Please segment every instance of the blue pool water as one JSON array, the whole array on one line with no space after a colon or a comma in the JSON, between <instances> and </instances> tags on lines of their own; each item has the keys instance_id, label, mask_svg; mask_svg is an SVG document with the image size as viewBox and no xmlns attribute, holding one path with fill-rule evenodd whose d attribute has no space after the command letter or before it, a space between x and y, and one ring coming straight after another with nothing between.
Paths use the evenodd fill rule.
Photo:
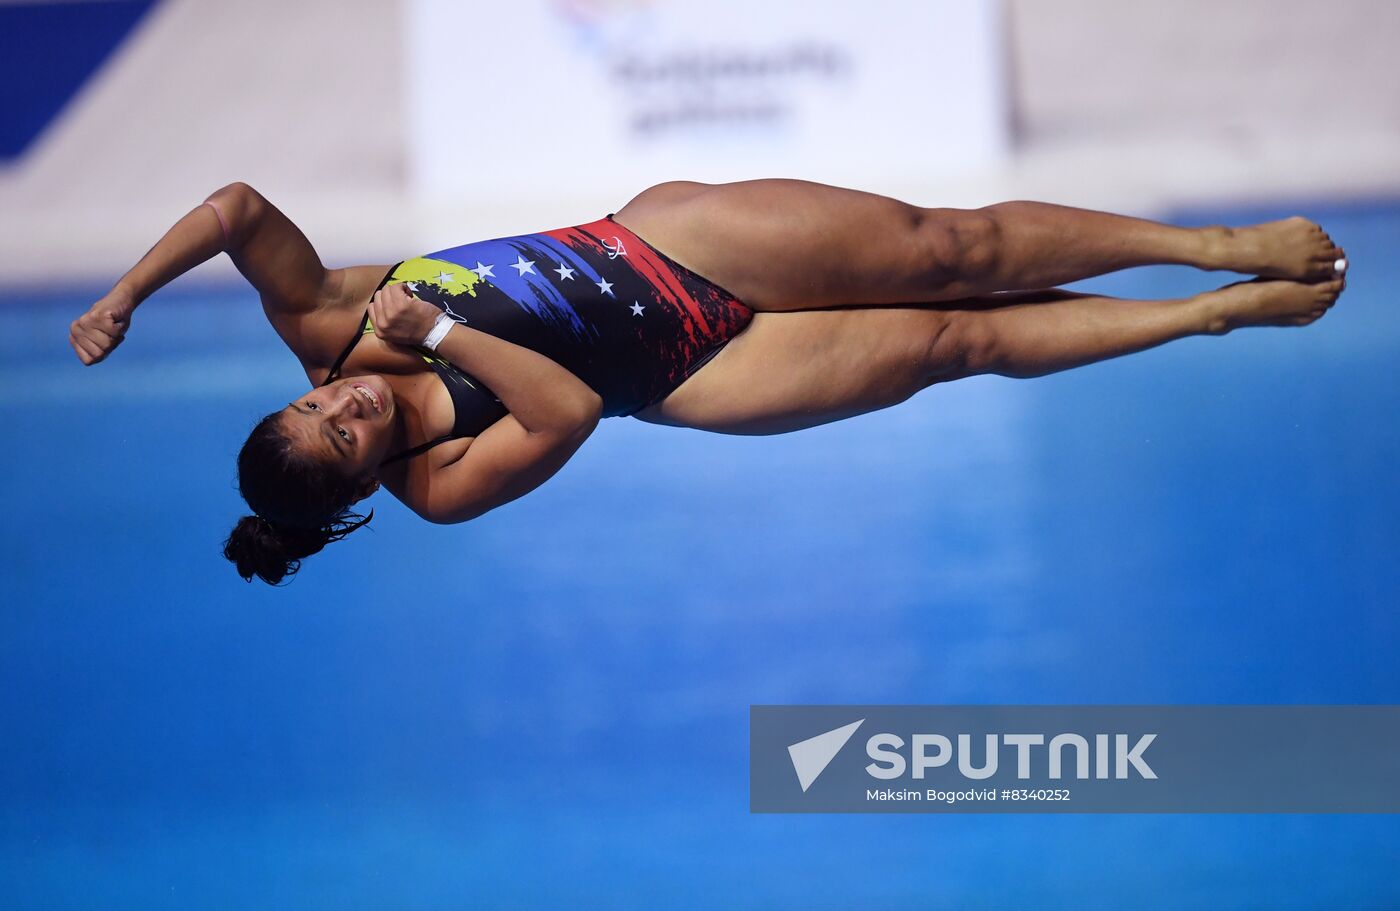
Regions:
<instances>
[{"instance_id":1,"label":"blue pool water","mask_svg":"<svg viewBox=\"0 0 1400 911\"><path fill-rule=\"evenodd\" d=\"M1159 907L1380 908L1400 906L1400 818L1379 816L755 816L748 813L747 707L757 703L1400 703L1400 505L1399 354L1400 207L1310 207L1352 257L1351 285L1338 308L1314 327L1185 340L1147 353L1035 381L979 378L928 391L896 409L784 437L733 438L610 419L558 477L527 497L462 527L430 527L381 496L373 529L328 548L285 590L242 583L218 551L241 508L232 459L253 421L306 386L247 290L175 284L139 310L130 338L107 365L82 369L66 344L66 324L92 300L94 288L0 295L8 330L0 339L3 504L0 648L0 907L20 909L582 907ZM1133 298L1183 295L1227 279L1164 267L1105 277L1082 286ZM1182 213L1189 222L1273 217L1260 211Z\"/></svg>"}]
</instances>

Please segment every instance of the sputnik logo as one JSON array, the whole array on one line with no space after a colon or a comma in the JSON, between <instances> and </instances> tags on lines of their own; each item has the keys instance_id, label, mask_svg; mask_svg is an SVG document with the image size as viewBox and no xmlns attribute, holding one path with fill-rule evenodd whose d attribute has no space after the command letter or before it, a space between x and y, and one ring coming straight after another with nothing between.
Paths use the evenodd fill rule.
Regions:
<instances>
[{"instance_id":1,"label":"sputnik logo","mask_svg":"<svg viewBox=\"0 0 1400 911\"><path fill-rule=\"evenodd\" d=\"M609 259L615 259L619 256L625 256L626 252L624 244L620 237L615 235L616 246L611 245L604 241L601 242L608 254Z\"/></svg>"},{"instance_id":2,"label":"sputnik logo","mask_svg":"<svg viewBox=\"0 0 1400 911\"><path fill-rule=\"evenodd\" d=\"M861 719L844 726L791 745L787 748L802 791L805 793L849 740L865 719Z\"/></svg>"}]
</instances>

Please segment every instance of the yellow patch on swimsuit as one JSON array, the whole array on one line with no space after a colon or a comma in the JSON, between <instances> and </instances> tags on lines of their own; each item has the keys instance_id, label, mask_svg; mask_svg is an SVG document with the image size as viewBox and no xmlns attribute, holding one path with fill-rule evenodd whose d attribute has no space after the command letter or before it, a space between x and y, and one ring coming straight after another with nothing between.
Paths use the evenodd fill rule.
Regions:
<instances>
[{"instance_id":1,"label":"yellow patch on swimsuit","mask_svg":"<svg viewBox=\"0 0 1400 911\"><path fill-rule=\"evenodd\" d=\"M396 282L423 283L437 288L449 295L454 296L465 293L476 297L475 285L483 281L474 271L455 263L424 257L420 257L404 261L393 271L392 280Z\"/></svg>"}]
</instances>

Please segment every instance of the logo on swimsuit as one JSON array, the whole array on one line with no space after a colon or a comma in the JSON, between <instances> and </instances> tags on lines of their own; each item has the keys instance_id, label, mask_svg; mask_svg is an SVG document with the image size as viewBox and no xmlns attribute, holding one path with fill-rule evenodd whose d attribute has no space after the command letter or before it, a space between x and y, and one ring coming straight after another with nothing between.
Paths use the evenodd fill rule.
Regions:
<instances>
[{"instance_id":1,"label":"logo on swimsuit","mask_svg":"<svg viewBox=\"0 0 1400 911\"><path fill-rule=\"evenodd\" d=\"M608 254L609 259L615 259L619 256L625 256L626 252L623 242L620 237L615 235L616 247L612 246L605 241L601 242Z\"/></svg>"}]
</instances>

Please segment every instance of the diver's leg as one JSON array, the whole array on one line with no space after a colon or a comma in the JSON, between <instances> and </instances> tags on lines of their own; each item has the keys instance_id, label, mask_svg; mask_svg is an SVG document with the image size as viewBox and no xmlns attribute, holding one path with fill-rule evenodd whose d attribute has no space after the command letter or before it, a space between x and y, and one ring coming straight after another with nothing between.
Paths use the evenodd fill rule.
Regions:
<instances>
[{"instance_id":1,"label":"diver's leg","mask_svg":"<svg viewBox=\"0 0 1400 911\"><path fill-rule=\"evenodd\" d=\"M1343 285L1340 280L1315 284L1274 281L1244 282L1182 300L1134 301L1053 291L1020 293L939 306L859 307L756 314L750 325L665 400L635 415L645 421L729 433L766 435L816 426L893 405L934 384L978 374L1032 377L1108 359L1195 334L1219 334L1246 325L1307 325L1333 305Z\"/></svg>"},{"instance_id":2,"label":"diver's leg","mask_svg":"<svg viewBox=\"0 0 1400 911\"><path fill-rule=\"evenodd\" d=\"M881 195L800 180L768 179L713 185L679 181L650 188L617 213L616 219L672 257L729 290L757 310L780 311L851 305L901 304L956 300L999 291L1042 288L1128 267L1150 264L1176 264L1306 280L1327 279L1341 253L1319 226L1301 217L1236 229L1222 227L1182 228L1136 218L1037 202L1006 202L978 209L923 208Z\"/></svg>"},{"instance_id":3,"label":"diver's leg","mask_svg":"<svg viewBox=\"0 0 1400 911\"><path fill-rule=\"evenodd\" d=\"M959 311L941 340L945 354L942 363L949 371L948 379L981 373L1023 378L1040 376L1151 348L1177 338L1203 334L1221 334L1242 326L1305 326L1319 318L1334 304L1345 283L1340 279L1313 284L1263 279L1231 285L1181 300L1135 301L1101 297L1078 296L1041 303L1033 299L978 311Z\"/></svg>"},{"instance_id":4,"label":"diver's leg","mask_svg":"<svg viewBox=\"0 0 1400 911\"><path fill-rule=\"evenodd\" d=\"M993 291L1050 287L1130 267L1157 264L1172 264L1313 282L1332 277L1334 263L1343 255L1317 224L1300 217L1243 228L1214 227L1184 228L1139 218L1037 202L1014 201L974 210L929 209L926 223L936 234L947 233L942 245L962 264L956 285L969 296Z\"/></svg>"}]
</instances>

